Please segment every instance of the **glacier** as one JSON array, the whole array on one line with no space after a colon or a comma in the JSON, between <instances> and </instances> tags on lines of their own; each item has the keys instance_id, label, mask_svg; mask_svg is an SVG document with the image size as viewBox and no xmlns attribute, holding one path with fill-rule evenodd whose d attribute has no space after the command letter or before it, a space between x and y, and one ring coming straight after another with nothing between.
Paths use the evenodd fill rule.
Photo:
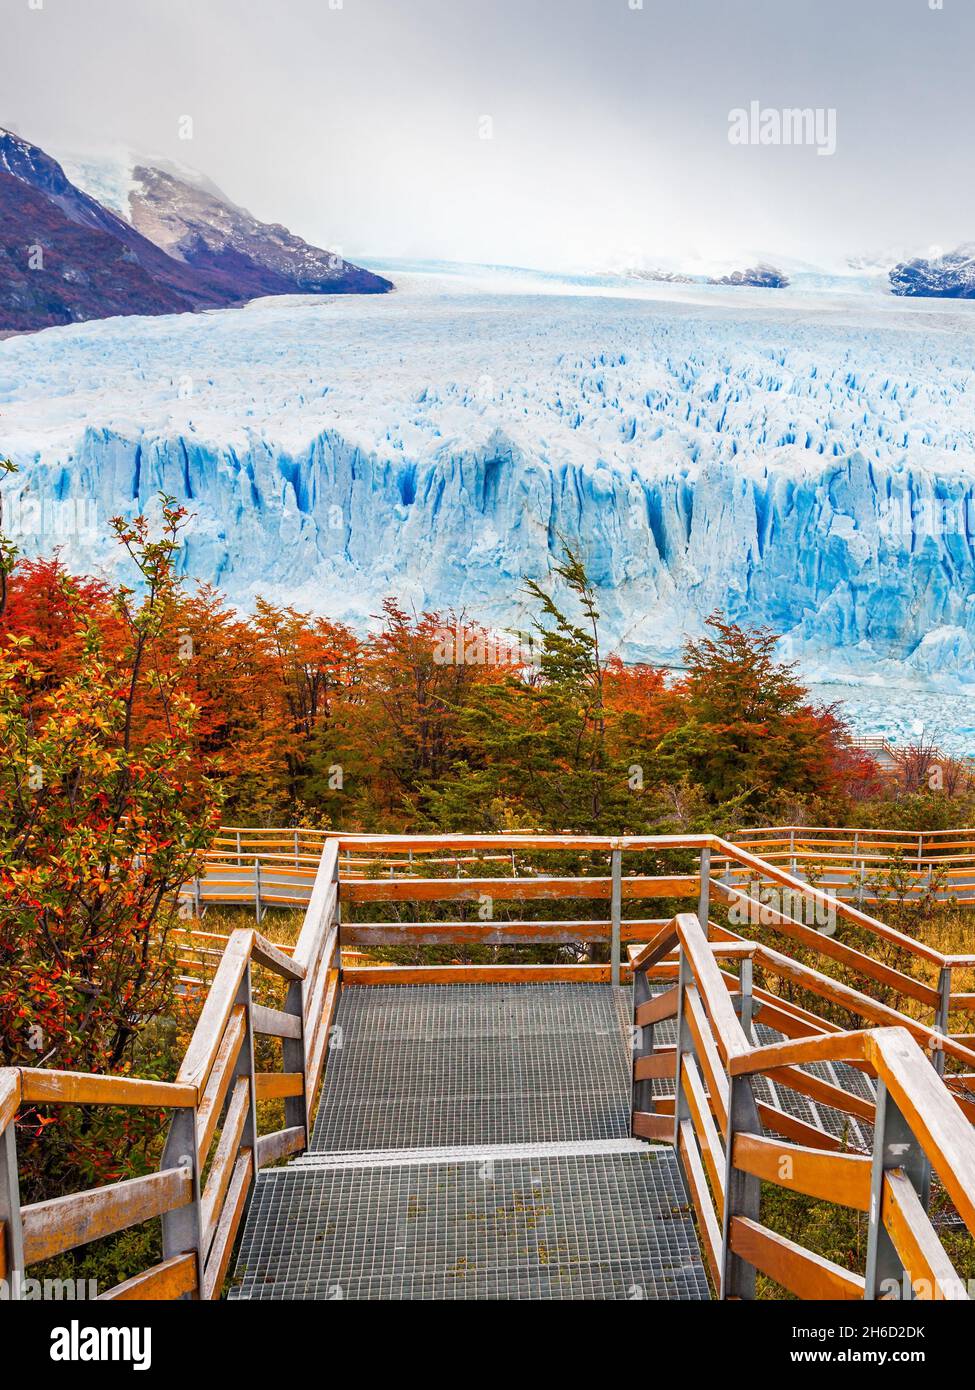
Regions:
<instances>
[{"instance_id":1,"label":"glacier","mask_svg":"<svg viewBox=\"0 0 975 1390\"><path fill-rule=\"evenodd\" d=\"M259 593L368 628L386 594L415 609L455 609L498 629L525 622L524 577L546 581L565 541L580 551L597 588L609 644L629 658L679 663L682 644L714 610L782 633L782 648L813 680L891 686L966 694L975 681L975 305L894 299L872 279L796 279L784 290L536 276L523 271L396 268L397 292L377 298L290 296L197 315L118 319L58 328L0 341L0 450L19 466L4 491L15 540L27 554L60 549L72 567L106 573L118 562L106 519L151 508L160 490L178 498L193 513L182 561L189 576L214 583L245 608Z\"/></svg>"}]
</instances>

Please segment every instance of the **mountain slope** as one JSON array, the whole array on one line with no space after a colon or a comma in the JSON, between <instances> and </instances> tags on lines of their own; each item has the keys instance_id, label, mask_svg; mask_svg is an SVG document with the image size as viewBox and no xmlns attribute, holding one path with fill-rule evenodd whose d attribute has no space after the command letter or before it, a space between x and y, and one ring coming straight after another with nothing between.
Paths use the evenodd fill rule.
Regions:
<instances>
[{"instance_id":1,"label":"mountain slope","mask_svg":"<svg viewBox=\"0 0 975 1390\"><path fill-rule=\"evenodd\" d=\"M247 297L288 293L383 293L393 288L391 282L349 262L330 251L309 244L279 224L265 224L234 203L209 180L195 171L166 161L123 154L115 156L64 156L71 178L92 195L110 203L131 226L173 259L218 285L230 284Z\"/></svg>"},{"instance_id":2,"label":"mountain slope","mask_svg":"<svg viewBox=\"0 0 975 1390\"><path fill-rule=\"evenodd\" d=\"M206 186L185 181L166 169L140 164L133 171L134 186L129 195L130 218L134 227L168 254L202 272L231 273L237 283L249 285L251 294L300 293L383 293L392 288L391 283L297 237L279 224L265 224Z\"/></svg>"},{"instance_id":3,"label":"mountain slope","mask_svg":"<svg viewBox=\"0 0 975 1390\"><path fill-rule=\"evenodd\" d=\"M391 283L295 237L283 226L263 224L227 200L203 178L182 178L167 169L141 165L130 178L125 218L77 184L54 157L13 133L0 128L0 331L28 331L57 324L124 314L159 314L239 305L258 295L381 293L393 288ZM45 272L30 269L30 247L42 247Z\"/></svg>"},{"instance_id":4,"label":"mountain slope","mask_svg":"<svg viewBox=\"0 0 975 1390\"><path fill-rule=\"evenodd\" d=\"M742 270L736 270L727 275L710 280L711 284L726 285L737 285L762 288L787 288L790 282L788 277L776 267L763 263Z\"/></svg>"},{"instance_id":5,"label":"mountain slope","mask_svg":"<svg viewBox=\"0 0 975 1390\"><path fill-rule=\"evenodd\" d=\"M168 314L189 308L185 299L157 281L140 265L126 245L100 228L73 221L59 204L5 172L0 172L0 329L22 331L122 314Z\"/></svg>"},{"instance_id":6,"label":"mountain slope","mask_svg":"<svg viewBox=\"0 0 975 1390\"><path fill-rule=\"evenodd\" d=\"M891 289L894 294L914 297L975 298L975 244L966 244L952 252L936 258L915 258L898 264L890 272Z\"/></svg>"},{"instance_id":7,"label":"mountain slope","mask_svg":"<svg viewBox=\"0 0 975 1390\"><path fill-rule=\"evenodd\" d=\"M70 180L59 162L42 150L8 131L0 129L0 168L19 182L45 196L66 219L76 225L104 233L120 243L148 276L173 294L172 309L181 310L209 307L222 307L239 301L247 296L237 292L231 282L220 283L202 276L172 258L117 214L106 208ZM97 268L80 262L77 268L80 274L96 275ZM92 311L84 317L104 316ZM83 242L77 241L74 248L79 252ZM4 240L3 246L10 250L12 245Z\"/></svg>"}]
</instances>

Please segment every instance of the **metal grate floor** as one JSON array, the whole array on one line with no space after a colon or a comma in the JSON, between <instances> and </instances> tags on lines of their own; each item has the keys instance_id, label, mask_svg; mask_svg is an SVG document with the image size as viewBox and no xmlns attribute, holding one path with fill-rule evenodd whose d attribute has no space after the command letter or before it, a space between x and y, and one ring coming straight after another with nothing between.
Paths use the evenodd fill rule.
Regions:
<instances>
[{"instance_id":1,"label":"metal grate floor","mask_svg":"<svg viewBox=\"0 0 975 1390\"><path fill-rule=\"evenodd\" d=\"M630 1101L629 1060L615 991L610 986L557 985L470 985L353 987L343 991L310 1153L579 1140L628 1137Z\"/></svg>"},{"instance_id":2,"label":"metal grate floor","mask_svg":"<svg viewBox=\"0 0 975 1390\"><path fill-rule=\"evenodd\" d=\"M710 1296L673 1152L625 1140L616 1152L561 1154L557 1156L495 1157L489 1151L473 1159L386 1163L379 1166L308 1166L272 1170L261 1175L252 1200L231 1297L254 1299L705 1299Z\"/></svg>"},{"instance_id":3,"label":"metal grate floor","mask_svg":"<svg viewBox=\"0 0 975 1390\"><path fill-rule=\"evenodd\" d=\"M230 1298L252 1299L707 1299L708 1285L674 1152L630 1139L629 993L598 985L351 987L342 992L312 1144L294 1164L260 1173L252 1195Z\"/></svg>"}]
</instances>

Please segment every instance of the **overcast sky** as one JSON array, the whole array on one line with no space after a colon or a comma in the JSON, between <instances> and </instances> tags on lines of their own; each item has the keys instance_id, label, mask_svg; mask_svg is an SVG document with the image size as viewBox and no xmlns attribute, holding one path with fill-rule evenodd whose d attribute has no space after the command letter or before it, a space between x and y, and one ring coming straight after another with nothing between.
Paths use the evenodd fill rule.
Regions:
<instances>
[{"instance_id":1,"label":"overcast sky","mask_svg":"<svg viewBox=\"0 0 975 1390\"><path fill-rule=\"evenodd\" d=\"M820 260L851 254L975 241L974 0L855 0L642 0L529 0L0 0L0 121L40 144L62 150L120 146L168 156L199 168L252 212L350 256L416 257L594 269L691 256L732 256L745 249ZM835 108L835 154L822 156L812 147L729 144L729 112L755 101L763 108ZM192 140L179 139L181 117L192 117Z\"/></svg>"}]
</instances>

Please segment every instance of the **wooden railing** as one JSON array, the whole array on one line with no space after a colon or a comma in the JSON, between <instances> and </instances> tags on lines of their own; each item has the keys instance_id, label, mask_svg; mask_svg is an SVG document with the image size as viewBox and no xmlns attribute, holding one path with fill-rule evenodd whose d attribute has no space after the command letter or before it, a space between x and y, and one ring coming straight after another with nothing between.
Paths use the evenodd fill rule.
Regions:
<instances>
[{"instance_id":1,"label":"wooden railing","mask_svg":"<svg viewBox=\"0 0 975 1390\"><path fill-rule=\"evenodd\" d=\"M320 857L331 832L302 828L260 828L222 827L206 856L204 873L184 886L182 899L193 906L199 918L209 905L253 906L258 925L270 907L292 908L306 906L311 899ZM414 871L411 854L377 859L389 876L407 876ZM344 881L363 876L363 861L358 854L343 854L338 865ZM456 869L464 862L464 858L442 856L425 862ZM507 854L479 858L508 861Z\"/></svg>"},{"instance_id":2,"label":"wooden railing","mask_svg":"<svg viewBox=\"0 0 975 1390\"><path fill-rule=\"evenodd\" d=\"M975 1011L975 997L955 987L955 973L975 967L975 956L947 956L729 841L710 835L623 837L516 834L500 836L335 836L323 838L302 929L293 952L275 946L255 930L233 931L221 953L181 1070L173 1084L7 1068L0 1073L0 1215L4 1268L14 1273L53 1254L159 1215L163 1218L163 1262L104 1297L217 1296L256 1170L304 1147L315 1105L340 986L362 984L572 980L620 984L632 976L624 948L637 948L637 995L653 977L679 976L680 960L645 956L641 945L674 930L674 902L695 901L698 921L709 934L708 1000L727 1022L729 978L721 973L721 963L738 963L737 989L747 1021L758 1018L789 1038L818 1040L827 1047L848 1036L830 1013L875 1029L902 1029L919 1058L928 1052L931 1095L948 1095L938 1073L955 1092L949 1103L967 1135L975 1112L975 1036L949 1028ZM33 1206L19 1205L13 1121L23 1105L145 1105L174 1112L159 1174ZM545 964L343 965L342 950L442 944L603 946L605 961L562 958ZM800 920L801 914L754 899L727 874L728 866L830 913L828 929ZM866 1101L783 1062L801 1091L867 1122L874 1111ZM762 1102L761 1120L800 1145L835 1152L837 1139ZM748 937L747 925L757 912L765 930L843 970L842 980ZM390 903L394 915L408 902L456 913L444 920L356 920L357 908ZM254 1038L281 1038L281 1071L255 1072ZM666 1108L637 1106L637 1130L649 1138L663 1138ZM269 971L286 997L273 1005L254 998L254 970ZM271 1134L258 1133L258 1106L283 1100L286 1122ZM598 918L579 918L560 903L605 904ZM664 1063L651 1051L641 1055L640 1086ZM731 926L709 922L717 904L738 912ZM709 1107L722 1092L720 1077L705 1087ZM543 920L509 915L523 901ZM645 914L655 899L668 905L660 918ZM685 1087L678 1077L673 1104L680 1114ZM554 873L539 867L550 853L559 856ZM768 977L765 990L752 983L755 967ZM870 1058L856 1056L850 1065L877 1069ZM638 1008L669 1008L642 996ZM802 1006L786 996L798 989L808 998ZM718 1150L708 1141L712 1161L720 1169Z\"/></svg>"},{"instance_id":3,"label":"wooden railing","mask_svg":"<svg viewBox=\"0 0 975 1390\"><path fill-rule=\"evenodd\" d=\"M808 877L840 899L862 906L879 906L893 898L906 901L927 898L975 906L975 830L914 831L782 826L741 829L731 834L730 841L801 878ZM253 906L259 924L269 908L305 906L310 899L320 855L329 832L306 829L266 829L223 827L206 859L204 874L184 887L184 899L195 906L198 917L210 904ZM384 854L377 845L374 861L390 879L415 876L421 862L459 872L474 856L446 846L439 853L415 848ZM350 849L342 836L341 877L347 881L363 875L362 839ZM527 837L495 836L495 854L478 853L479 862L505 862L513 857L512 843ZM716 855L712 869L740 887L747 881L748 870Z\"/></svg>"},{"instance_id":4,"label":"wooden railing","mask_svg":"<svg viewBox=\"0 0 975 1390\"><path fill-rule=\"evenodd\" d=\"M333 840L324 846L303 928L291 956L252 930L238 930L229 935L175 1083L34 1069L0 1069L0 1272L15 1299L23 1287L26 1268L93 1240L161 1217L163 1261L101 1295L105 1299L218 1298L256 1171L304 1148L313 1115L339 989L337 844ZM152 1107L173 1111L158 1173L25 1206L20 1205L14 1121L22 1107L63 1105ZM255 1040L261 1036L281 1040L281 1070L257 1071L255 1065ZM255 967L284 983L280 1008L255 1000ZM258 1132L261 1102L281 1100L284 1106L284 1126L268 1134Z\"/></svg>"},{"instance_id":5,"label":"wooden railing","mask_svg":"<svg viewBox=\"0 0 975 1390\"><path fill-rule=\"evenodd\" d=\"M975 831L968 829L917 831L788 826L739 829L730 837L736 845L750 850L766 861L789 869L793 875L809 877L838 896L859 905L879 905L893 899L907 902L927 898L964 905L975 905ZM716 859L714 867L717 873L728 871L733 881L742 878L736 866Z\"/></svg>"},{"instance_id":6,"label":"wooden railing","mask_svg":"<svg viewBox=\"0 0 975 1390\"><path fill-rule=\"evenodd\" d=\"M943 1070L944 1055L956 1055L966 1072L975 1071L974 995L955 983L961 973L975 968L975 955L948 955L892 927L825 887L816 887L742 845L709 835L642 837L566 836L521 833L500 835L389 836L337 835L343 901L354 912L358 904L390 903L397 918L406 904L462 904L464 911L447 920L358 921L349 913L342 931L342 948L366 951L379 947L408 946L546 944L557 948L604 942L610 958L606 964L490 965L464 967L467 979L510 980L539 978L620 981L628 977L622 947L644 939L661 920L644 914L630 919L623 912L657 900L697 899L704 919L712 902L730 908L747 922L755 922L793 949L798 945L842 972L849 985L836 985L829 1001L834 1008L848 1008L875 1024L901 1024L912 1029ZM350 983L413 983L458 977L450 966L349 965ZM570 912L550 921L524 920L510 916L513 903L532 903L533 909L560 902L606 903L605 915L581 919ZM548 854L567 852L588 861L589 874L549 875L538 868ZM653 874L624 871L624 865L646 855L684 859L685 871ZM937 1041L953 1025L957 1047ZM975 1098L966 1101L975 1117Z\"/></svg>"},{"instance_id":7,"label":"wooden railing","mask_svg":"<svg viewBox=\"0 0 975 1390\"><path fill-rule=\"evenodd\" d=\"M965 1285L955 1270L927 1213L933 1170L969 1232L975 1236L975 1133L911 1034L902 1026L847 1032L827 1028L754 987L752 971L762 949L750 941L712 941L698 917L681 913L633 956L634 994L633 1132L637 1137L673 1143L678 1151L715 1288L721 1298L753 1298L758 1272L802 1299L969 1298ZM865 1275L851 1271L782 1236L761 1221L760 1200L762 1182L867 1214L868 1227ZM851 1151L834 1135L762 1100L756 1084L761 1077L872 1124L873 1153ZM872 1102L805 1069L815 1063L841 1063L873 1077L877 1090ZM756 1047L753 1030L759 1020L788 1035L784 1042ZM655 1031L669 1018L677 1021L677 1046L655 1045ZM662 968L676 982L659 993L653 985ZM673 1091L654 1095L654 1086L672 1082Z\"/></svg>"}]
</instances>

